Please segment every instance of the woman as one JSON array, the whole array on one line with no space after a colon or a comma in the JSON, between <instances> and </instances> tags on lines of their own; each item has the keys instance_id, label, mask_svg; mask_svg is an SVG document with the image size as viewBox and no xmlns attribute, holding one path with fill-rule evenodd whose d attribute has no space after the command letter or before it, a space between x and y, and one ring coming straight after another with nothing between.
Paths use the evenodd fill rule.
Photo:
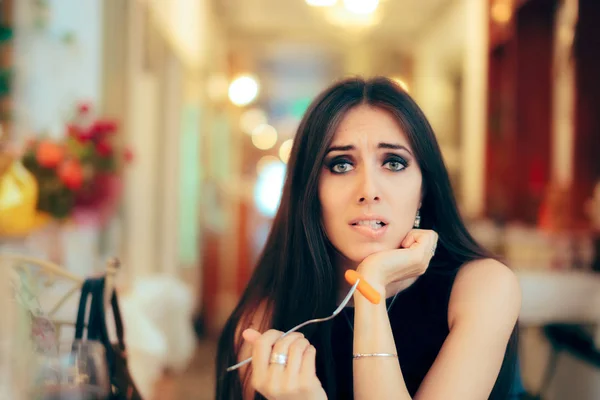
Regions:
<instances>
[{"instance_id":1,"label":"woman","mask_svg":"<svg viewBox=\"0 0 600 400\"><path fill-rule=\"evenodd\" d=\"M435 136L423 113L406 92L385 77L367 80L352 77L332 85L311 104L299 127L290 157L281 203L262 255L246 289L220 337L217 364L217 399L263 398L272 399L462 399L507 398L516 368L516 323L520 307L520 290L514 274L480 247L468 233L458 213L449 180ZM350 306L330 322L308 326L300 333L277 340L281 333L310 318L329 316L350 288L343 278L346 269L356 269L386 300L374 306L357 291ZM233 372L226 372L227 367L252 356L252 364Z\"/></svg>"}]
</instances>

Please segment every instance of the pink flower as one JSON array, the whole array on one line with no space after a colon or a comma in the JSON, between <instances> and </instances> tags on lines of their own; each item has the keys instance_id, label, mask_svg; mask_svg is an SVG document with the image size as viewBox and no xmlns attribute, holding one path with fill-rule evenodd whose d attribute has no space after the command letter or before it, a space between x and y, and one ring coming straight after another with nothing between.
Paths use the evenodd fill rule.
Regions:
<instances>
[{"instance_id":1,"label":"pink flower","mask_svg":"<svg viewBox=\"0 0 600 400\"><path fill-rule=\"evenodd\" d=\"M104 123L104 127L107 133L113 133L117 131L118 125L116 121L110 120L105 120Z\"/></svg>"},{"instance_id":2,"label":"pink flower","mask_svg":"<svg viewBox=\"0 0 600 400\"><path fill-rule=\"evenodd\" d=\"M91 132L92 137L98 137L114 133L117 128L116 122L109 120L96 120L92 125L90 129L90 134Z\"/></svg>"},{"instance_id":3,"label":"pink flower","mask_svg":"<svg viewBox=\"0 0 600 400\"><path fill-rule=\"evenodd\" d=\"M104 157L110 156L112 153L113 149L111 144L105 141L101 141L97 143L96 148L96 149L101 156Z\"/></svg>"},{"instance_id":4,"label":"pink flower","mask_svg":"<svg viewBox=\"0 0 600 400\"><path fill-rule=\"evenodd\" d=\"M80 103L77 108L79 114L86 114L90 111L91 107L89 103L83 102L84 103Z\"/></svg>"},{"instance_id":5,"label":"pink flower","mask_svg":"<svg viewBox=\"0 0 600 400\"><path fill-rule=\"evenodd\" d=\"M83 144L84 143L88 142L91 138L89 131L87 131L78 126L73 124L68 124L67 127L68 135Z\"/></svg>"}]
</instances>

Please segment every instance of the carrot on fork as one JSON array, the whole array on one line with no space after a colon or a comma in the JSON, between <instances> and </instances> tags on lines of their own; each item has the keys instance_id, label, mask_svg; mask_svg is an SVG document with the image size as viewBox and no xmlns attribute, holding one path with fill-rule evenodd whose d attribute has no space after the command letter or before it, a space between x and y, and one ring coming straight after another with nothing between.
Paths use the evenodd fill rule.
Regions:
<instances>
[{"instance_id":1,"label":"carrot on fork","mask_svg":"<svg viewBox=\"0 0 600 400\"><path fill-rule=\"evenodd\" d=\"M353 286L357 280L361 280L360 281L357 288L359 292L373 304L379 304L381 297L380 293L375 290L357 271L353 270L347 270L345 274L345 278L348 283Z\"/></svg>"}]
</instances>

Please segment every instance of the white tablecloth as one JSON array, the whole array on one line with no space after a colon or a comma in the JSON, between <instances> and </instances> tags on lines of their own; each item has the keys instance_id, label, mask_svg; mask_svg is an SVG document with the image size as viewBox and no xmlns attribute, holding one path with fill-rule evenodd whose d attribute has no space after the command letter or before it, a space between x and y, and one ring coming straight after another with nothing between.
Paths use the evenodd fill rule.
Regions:
<instances>
[{"instance_id":1,"label":"white tablecloth","mask_svg":"<svg viewBox=\"0 0 600 400\"><path fill-rule=\"evenodd\" d=\"M600 326L600 274L590 272L576 271L533 271L521 270L517 272L522 290L522 307L520 317L520 323L524 325L542 325L550 323L570 322L596 324ZM599 333L596 337L596 343L600 345L600 328Z\"/></svg>"}]
</instances>

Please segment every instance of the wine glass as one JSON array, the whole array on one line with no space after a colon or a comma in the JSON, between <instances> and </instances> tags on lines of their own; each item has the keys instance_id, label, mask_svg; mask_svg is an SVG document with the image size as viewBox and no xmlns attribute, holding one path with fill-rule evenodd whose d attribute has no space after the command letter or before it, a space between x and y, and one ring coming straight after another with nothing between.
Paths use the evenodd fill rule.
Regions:
<instances>
[{"instance_id":1,"label":"wine glass","mask_svg":"<svg viewBox=\"0 0 600 400\"><path fill-rule=\"evenodd\" d=\"M33 388L33 399L40 400L106 400L109 394L110 386L104 346L99 342L77 340L66 342L61 342L55 351L38 356L38 367Z\"/></svg>"}]
</instances>

